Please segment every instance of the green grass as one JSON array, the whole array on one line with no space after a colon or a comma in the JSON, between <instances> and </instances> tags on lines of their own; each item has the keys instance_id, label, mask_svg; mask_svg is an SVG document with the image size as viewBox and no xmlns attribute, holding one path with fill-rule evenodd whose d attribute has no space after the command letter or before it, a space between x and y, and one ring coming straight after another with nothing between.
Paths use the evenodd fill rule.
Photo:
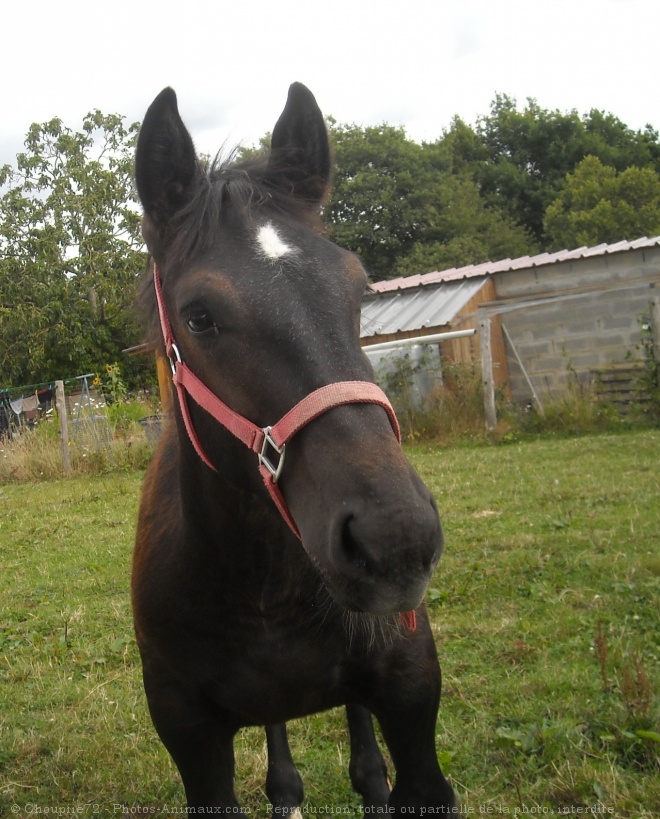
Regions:
<instances>
[{"instance_id":1,"label":"green grass","mask_svg":"<svg viewBox=\"0 0 660 819\"><path fill-rule=\"evenodd\" d=\"M468 815L530 813L554 815L592 808L596 815L651 817L660 815L660 470L660 431L649 431L449 448L420 445L407 450L441 504L447 548L428 595L443 670L444 692L437 732L438 753ZM130 559L141 475L140 471L0 486L0 553L3 583L0 587L0 811L67 808L120 816L114 805L175 808L184 802L178 775L151 727L141 686L139 661L133 637L128 592ZM358 810L359 801L348 785L348 743L341 710L290 724L293 752L305 783L309 813L325 805ZM264 814L265 747L262 730L249 729L237 741L237 787L243 804Z\"/></svg>"}]
</instances>

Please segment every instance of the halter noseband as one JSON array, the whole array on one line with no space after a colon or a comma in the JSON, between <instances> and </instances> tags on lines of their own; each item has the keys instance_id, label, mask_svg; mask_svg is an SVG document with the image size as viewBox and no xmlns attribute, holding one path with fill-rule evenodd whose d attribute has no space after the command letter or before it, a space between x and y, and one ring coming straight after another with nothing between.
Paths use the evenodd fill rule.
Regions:
<instances>
[{"instance_id":1,"label":"halter noseband","mask_svg":"<svg viewBox=\"0 0 660 819\"><path fill-rule=\"evenodd\" d=\"M190 440L201 460L213 471L217 471L202 445L196 432L190 413L187 395L258 456L258 468L269 494L293 533L300 539L301 535L278 484L284 463L286 445L296 433L312 421L334 407L354 403L370 403L380 405L387 413L397 440L401 440L400 430L395 413L385 393L375 383L359 381L335 382L320 388L306 396L272 426L259 427L224 404L190 369L182 359L171 328L164 301L158 268L154 265L154 285L165 349L171 365L173 382L176 387L182 417Z\"/></svg>"}]
</instances>

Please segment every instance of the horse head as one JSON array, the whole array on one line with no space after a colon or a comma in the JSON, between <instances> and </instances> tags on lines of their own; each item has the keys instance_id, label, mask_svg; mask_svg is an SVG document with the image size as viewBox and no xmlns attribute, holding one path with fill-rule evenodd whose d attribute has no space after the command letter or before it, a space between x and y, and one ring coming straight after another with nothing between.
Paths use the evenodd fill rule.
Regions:
<instances>
[{"instance_id":1,"label":"horse head","mask_svg":"<svg viewBox=\"0 0 660 819\"><path fill-rule=\"evenodd\" d=\"M269 155L241 163L199 163L191 138L180 117L174 92L165 88L149 108L138 138L135 179L144 211L143 234L159 272L163 304L179 358L212 395L259 430L273 424L312 393L334 383L374 381L373 371L360 346L360 309L368 278L358 258L325 238L319 214L330 185L331 155L325 122L312 94L302 84L294 84L273 133ZM434 499L405 457L384 406L369 400L332 405L304 426L286 444L286 462L276 480L304 548L336 603L348 609L386 615L418 607L442 549L442 532ZM227 481L270 503L258 479L255 454L240 446L196 399L186 413L210 465L197 458L183 430L181 405L177 411L186 469L208 473L208 481ZM273 537L292 537L283 526Z\"/></svg>"}]
</instances>

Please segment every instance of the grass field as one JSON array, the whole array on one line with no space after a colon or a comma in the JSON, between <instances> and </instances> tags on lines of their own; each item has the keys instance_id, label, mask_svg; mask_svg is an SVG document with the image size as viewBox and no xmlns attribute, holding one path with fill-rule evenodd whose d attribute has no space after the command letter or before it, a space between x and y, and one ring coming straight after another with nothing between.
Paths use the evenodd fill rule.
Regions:
<instances>
[{"instance_id":1,"label":"grass field","mask_svg":"<svg viewBox=\"0 0 660 819\"><path fill-rule=\"evenodd\" d=\"M458 793L463 815L603 815L640 818L660 815L660 430L486 446L414 447L408 453L440 501L448 546L428 596L444 674L444 693L437 732L438 754ZM0 486L0 814L72 813L112 815L181 808L183 795L177 774L150 723L142 690L128 597L130 559L141 472L124 472L102 476ZM359 811L359 803L348 783L348 744L341 710L290 724L293 752L306 785L306 813ZM247 809L264 815L265 748L262 730L249 729L237 738L237 791Z\"/></svg>"}]
</instances>

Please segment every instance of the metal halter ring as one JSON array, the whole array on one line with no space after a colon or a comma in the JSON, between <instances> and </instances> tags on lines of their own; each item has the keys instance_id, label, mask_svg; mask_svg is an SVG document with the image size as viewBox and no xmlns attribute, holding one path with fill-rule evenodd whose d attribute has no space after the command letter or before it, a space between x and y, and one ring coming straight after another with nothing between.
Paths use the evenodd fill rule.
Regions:
<instances>
[{"instance_id":1,"label":"metal halter ring","mask_svg":"<svg viewBox=\"0 0 660 819\"><path fill-rule=\"evenodd\" d=\"M182 363L182 358L178 349L177 345L171 341L170 348L167 352L168 359L171 367L172 373L174 376L176 373L176 366L178 363Z\"/></svg>"},{"instance_id":2,"label":"metal halter ring","mask_svg":"<svg viewBox=\"0 0 660 819\"><path fill-rule=\"evenodd\" d=\"M272 427L268 426L263 428L264 438L261 450L258 455L259 466L263 465L270 474L274 483L277 483L283 467L284 462L286 445L284 444L279 448L270 434ZM276 465L272 461L273 457L272 452L279 456Z\"/></svg>"}]
</instances>

